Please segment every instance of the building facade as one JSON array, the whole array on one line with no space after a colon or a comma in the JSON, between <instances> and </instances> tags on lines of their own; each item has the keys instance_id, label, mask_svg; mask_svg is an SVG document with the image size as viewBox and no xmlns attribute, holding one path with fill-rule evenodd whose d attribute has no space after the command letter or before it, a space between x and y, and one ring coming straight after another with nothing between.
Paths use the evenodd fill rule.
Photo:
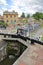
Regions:
<instances>
[{"instance_id":1,"label":"building facade","mask_svg":"<svg viewBox=\"0 0 43 65\"><path fill-rule=\"evenodd\" d=\"M8 11L4 11L6 12L3 12L4 21L5 23L9 23L10 21L10 23L18 21L18 13L14 11L10 12Z\"/></svg>"}]
</instances>

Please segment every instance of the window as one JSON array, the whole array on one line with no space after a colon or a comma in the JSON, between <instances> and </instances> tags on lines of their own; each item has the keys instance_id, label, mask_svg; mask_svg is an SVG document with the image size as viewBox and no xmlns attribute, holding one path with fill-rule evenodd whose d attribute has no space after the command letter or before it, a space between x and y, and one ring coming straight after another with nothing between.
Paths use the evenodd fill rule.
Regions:
<instances>
[{"instance_id":1,"label":"window","mask_svg":"<svg viewBox=\"0 0 43 65\"><path fill-rule=\"evenodd\" d=\"M13 16L16 17L16 15Z\"/></svg>"}]
</instances>

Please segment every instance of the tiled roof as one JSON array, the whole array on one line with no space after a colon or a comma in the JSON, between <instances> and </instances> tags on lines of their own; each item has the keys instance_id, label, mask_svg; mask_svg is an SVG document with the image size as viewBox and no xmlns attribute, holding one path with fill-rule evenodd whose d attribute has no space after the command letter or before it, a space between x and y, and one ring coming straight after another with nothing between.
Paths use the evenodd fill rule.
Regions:
<instances>
[{"instance_id":1,"label":"tiled roof","mask_svg":"<svg viewBox=\"0 0 43 65\"><path fill-rule=\"evenodd\" d=\"M2 13L5 14L18 14L18 13L14 11L10 12L9 11L6 11Z\"/></svg>"}]
</instances>

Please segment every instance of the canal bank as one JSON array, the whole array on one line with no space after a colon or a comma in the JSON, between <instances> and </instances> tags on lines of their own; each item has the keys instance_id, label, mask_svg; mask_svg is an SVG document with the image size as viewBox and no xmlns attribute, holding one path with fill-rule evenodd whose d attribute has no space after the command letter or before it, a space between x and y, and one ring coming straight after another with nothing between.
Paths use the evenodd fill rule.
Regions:
<instances>
[{"instance_id":1,"label":"canal bank","mask_svg":"<svg viewBox=\"0 0 43 65\"><path fill-rule=\"evenodd\" d=\"M11 42L12 41L9 42L8 40L7 44L7 48L6 46L7 50L7 56L4 60L0 62L0 65L12 65L21 55L27 47L21 43L16 41L14 42L15 41ZM6 43L5 42L5 44L6 44Z\"/></svg>"},{"instance_id":2,"label":"canal bank","mask_svg":"<svg viewBox=\"0 0 43 65\"><path fill-rule=\"evenodd\" d=\"M7 44L5 44L5 43L2 39L0 42L0 62L4 60L2 59L5 59L7 55L6 48Z\"/></svg>"}]
</instances>

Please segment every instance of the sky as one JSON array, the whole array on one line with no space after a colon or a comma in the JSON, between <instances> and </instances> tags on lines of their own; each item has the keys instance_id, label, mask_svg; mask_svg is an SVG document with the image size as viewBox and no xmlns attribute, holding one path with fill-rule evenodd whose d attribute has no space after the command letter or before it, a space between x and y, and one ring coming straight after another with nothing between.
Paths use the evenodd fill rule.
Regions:
<instances>
[{"instance_id":1,"label":"sky","mask_svg":"<svg viewBox=\"0 0 43 65\"><path fill-rule=\"evenodd\" d=\"M25 14L34 14L36 12L42 12L43 14L43 0L0 0L0 15L3 15L3 12L7 10L9 11L16 10L14 11L18 12L19 15L21 15L23 11Z\"/></svg>"}]
</instances>

